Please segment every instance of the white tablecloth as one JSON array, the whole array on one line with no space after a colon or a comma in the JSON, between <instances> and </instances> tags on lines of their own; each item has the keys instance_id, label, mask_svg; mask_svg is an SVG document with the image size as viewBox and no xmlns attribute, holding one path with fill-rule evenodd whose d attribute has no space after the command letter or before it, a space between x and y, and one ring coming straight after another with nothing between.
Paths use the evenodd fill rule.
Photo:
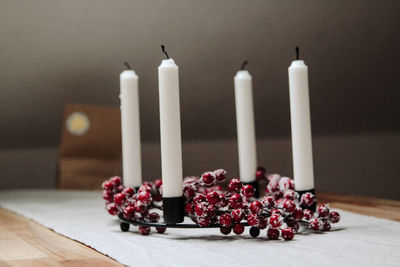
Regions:
<instances>
[{"instance_id":1,"label":"white tablecloth","mask_svg":"<svg viewBox=\"0 0 400 267\"><path fill-rule=\"evenodd\" d=\"M34 190L0 191L0 206L32 219L37 222L65 236L83 243L112 258L126 265L135 266L295 266L400 266L400 223L394 221L361 215L339 210L341 214L341 222L334 225L332 231L323 233L297 234L291 242L266 240L264 230L256 240L250 237L247 230L242 236L230 235L225 237L219 233L219 229L168 229L165 235L161 235L154 232L148 236L141 236L133 226L130 230L137 233L120 232L118 219L107 214L100 192L76 191Z\"/></svg>"}]
</instances>

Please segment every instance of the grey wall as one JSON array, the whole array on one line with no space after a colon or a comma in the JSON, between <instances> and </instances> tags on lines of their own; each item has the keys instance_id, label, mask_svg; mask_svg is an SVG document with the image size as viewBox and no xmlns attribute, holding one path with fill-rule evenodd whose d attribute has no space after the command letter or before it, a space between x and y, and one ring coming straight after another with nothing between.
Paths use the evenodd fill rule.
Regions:
<instances>
[{"instance_id":1,"label":"grey wall","mask_svg":"<svg viewBox=\"0 0 400 267\"><path fill-rule=\"evenodd\" d=\"M182 126L182 136L185 142L199 142L203 140L232 140L236 137L233 86L233 76L244 59L249 59L248 69L253 73L257 136L261 140L289 139L290 131L289 104L287 82L287 68L293 58L295 45L301 46L301 56L309 66L313 134L315 138L329 138L333 135L348 141L348 136L386 136L387 132L400 133L400 111L398 107L400 80L399 70L400 54L400 0L372 1L319 1L315 0L287 1L271 0L267 1L223 0L182 1L72 0L68 1L36 0L0 0L0 148L5 155L28 148L57 147L59 143L63 107L66 102L118 105L119 72L123 69L122 61L129 61L140 77L140 89L142 137L145 142L156 143L159 139L157 68L163 58L159 44L165 44L169 53L180 67ZM386 182L400 182L389 177L398 177L398 139L394 137L390 160L375 160L385 165L380 168L392 170L382 178ZM376 167L366 163L366 180L373 182ZM369 149L372 157L382 157L381 145ZM364 158L365 151L354 149L352 157ZM359 169L346 166L347 177ZM345 178L338 178L338 189L347 183ZM17 161L1 165L12 168L19 166ZM326 166L329 162L320 159L319 166ZM364 189L364 194L374 194L373 190ZM35 154L29 150L21 158ZM4 163L11 159L3 155Z\"/></svg>"}]
</instances>

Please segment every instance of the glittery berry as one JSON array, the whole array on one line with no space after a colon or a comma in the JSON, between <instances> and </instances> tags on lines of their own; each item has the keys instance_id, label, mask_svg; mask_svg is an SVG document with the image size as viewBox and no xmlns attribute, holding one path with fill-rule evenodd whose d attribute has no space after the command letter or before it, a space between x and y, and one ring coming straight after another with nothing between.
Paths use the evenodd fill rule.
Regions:
<instances>
[{"instance_id":1,"label":"glittery berry","mask_svg":"<svg viewBox=\"0 0 400 267\"><path fill-rule=\"evenodd\" d=\"M290 200L288 199L283 202L283 210L288 213L291 213L295 211L296 207L296 205L293 200Z\"/></svg>"},{"instance_id":2,"label":"glittery berry","mask_svg":"<svg viewBox=\"0 0 400 267\"><path fill-rule=\"evenodd\" d=\"M210 225L210 219L206 217L199 217L197 221L198 225L201 227L206 227Z\"/></svg>"},{"instance_id":3,"label":"glittery berry","mask_svg":"<svg viewBox=\"0 0 400 267\"><path fill-rule=\"evenodd\" d=\"M220 227L220 232L225 235L227 235L231 233L232 228L230 227Z\"/></svg>"},{"instance_id":4,"label":"glittery berry","mask_svg":"<svg viewBox=\"0 0 400 267\"><path fill-rule=\"evenodd\" d=\"M107 181L103 182L102 186L103 190L108 190L106 191L112 190L114 186L112 182L110 181Z\"/></svg>"},{"instance_id":5,"label":"glittery berry","mask_svg":"<svg viewBox=\"0 0 400 267\"><path fill-rule=\"evenodd\" d=\"M323 230L325 231L329 231L331 229L331 225L329 221L325 219L323 221Z\"/></svg>"},{"instance_id":6,"label":"glittery berry","mask_svg":"<svg viewBox=\"0 0 400 267\"><path fill-rule=\"evenodd\" d=\"M273 228L269 228L267 231L267 237L271 240L276 240L278 239L280 234L278 229Z\"/></svg>"},{"instance_id":7,"label":"glittery berry","mask_svg":"<svg viewBox=\"0 0 400 267\"><path fill-rule=\"evenodd\" d=\"M218 204L216 205L221 208L224 207L225 207L229 204L229 200L223 195L221 195L220 198L220 200Z\"/></svg>"},{"instance_id":8,"label":"glittery berry","mask_svg":"<svg viewBox=\"0 0 400 267\"><path fill-rule=\"evenodd\" d=\"M154 223L159 221L160 217L160 215L159 214L155 212L152 212L147 215L147 216L149 220L149 221Z\"/></svg>"},{"instance_id":9,"label":"glittery berry","mask_svg":"<svg viewBox=\"0 0 400 267\"><path fill-rule=\"evenodd\" d=\"M272 209L271 211L271 215L281 215L281 212L277 209Z\"/></svg>"},{"instance_id":10,"label":"glittery berry","mask_svg":"<svg viewBox=\"0 0 400 267\"><path fill-rule=\"evenodd\" d=\"M126 219L130 219L133 214L134 214L135 210L133 206L128 206L123 209L123 214Z\"/></svg>"},{"instance_id":11,"label":"glittery berry","mask_svg":"<svg viewBox=\"0 0 400 267\"><path fill-rule=\"evenodd\" d=\"M296 191L289 189L288 191L287 189L284 193L283 197L286 199L295 200L297 196L297 195Z\"/></svg>"},{"instance_id":12,"label":"glittery berry","mask_svg":"<svg viewBox=\"0 0 400 267\"><path fill-rule=\"evenodd\" d=\"M279 187L281 191L289 190L294 189L294 184L292 180L288 177L281 177L281 179L279 179Z\"/></svg>"},{"instance_id":13,"label":"glittery berry","mask_svg":"<svg viewBox=\"0 0 400 267\"><path fill-rule=\"evenodd\" d=\"M215 185L216 179L216 177L214 173L212 172L207 172L203 174L202 173L201 179L201 183L205 186L210 187L214 185Z\"/></svg>"},{"instance_id":14,"label":"glittery berry","mask_svg":"<svg viewBox=\"0 0 400 267\"><path fill-rule=\"evenodd\" d=\"M118 193L114 195L114 202L118 205L122 205L126 199L125 194L123 193Z\"/></svg>"},{"instance_id":15,"label":"glittery berry","mask_svg":"<svg viewBox=\"0 0 400 267\"><path fill-rule=\"evenodd\" d=\"M300 208L296 208L293 213L292 215L294 219L295 219L299 220L303 218L303 210Z\"/></svg>"},{"instance_id":16,"label":"glittery berry","mask_svg":"<svg viewBox=\"0 0 400 267\"><path fill-rule=\"evenodd\" d=\"M249 185L244 185L241 190L242 194L247 198L250 198L254 196L255 192L255 190L253 186Z\"/></svg>"},{"instance_id":17,"label":"glittery berry","mask_svg":"<svg viewBox=\"0 0 400 267\"><path fill-rule=\"evenodd\" d=\"M234 224L233 227L233 232L237 235L239 235L243 233L244 231L244 226L241 224Z\"/></svg>"},{"instance_id":18,"label":"glittery berry","mask_svg":"<svg viewBox=\"0 0 400 267\"><path fill-rule=\"evenodd\" d=\"M315 199L315 195L311 193L304 193L301 197L301 204L306 206L310 206L314 203Z\"/></svg>"},{"instance_id":19,"label":"glittery berry","mask_svg":"<svg viewBox=\"0 0 400 267\"><path fill-rule=\"evenodd\" d=\"M340 214L338 212L334 211L332 211L329 216L330 222L335 223L336 223L340 221Z\"/></svg>"},{"instance_id":20,"label":"glittery berry","mask_svg":"<svg viewBox=\"0 0 400 267\"><path fill-rule=\"evenodd\" d=\"M194 209L197 216L204 216L206 213L206 206L202 203L198 203L195 205L195 209Z\"/></svg>"},{"instance_id":21,"label":"glittery berry","mask_svg":"<svg viewBox=\"0 0 400 267\"><path fill-rule=\"evenodd\" d=\"M226 213L224 214L222 214L219 219L219 222L222 227L227 227L231 226L232 220L232 218L230 214Z\"/></svg>"},{"instance_id":22,"label":"glittery berry","mask_svg":"<svg viewBox=\"0 0 400 267\"><path fill-rule=\"evenodd\" d=\"M112 202L114 200L114 196L113 196L112 192L108 191L103 191L102 195L104 200L106 200L110 202Z\"/></svg>"},{"instance_id":23,"label":"glittery berry","mask_svg":"<svg viewBox=\"0 0 400 267\"><path fill-rule=\"evenodd\" d=\"M276 228L280 227L282 224L282 220L281 216L277 215L271 215L273 216L269 217L269 225L271 225L271 227Z\"/></svg>"},{"instance_id":24,"label":"glittery berry","mask_svg":"<svg viewBox=\"0 0 400 267\"><path fill-rule=\"evenodd\" d=\"M110 215L115 215L117 214L119 210L118 211L118 207L115 203L111 203L107 205L107 211L108 211Z\"/></svg>"},{"instance_id":25,"label":"glittery berry","mask_svg":"<svg viewBox=\"0 0 400 267\"><path fill-rule=\"evenodd\" d=\"M208 205L207 207L206 214L207 212L207 216L211 217L215 216L217 208L216 210L216 207L213 205Z\"/></svg>"},{"instance_id":26,"label":"glittery berry","mask_svg":"<svg viewBox=\"0 0 400 267\"><path fill-rule=\"evenodd\" d=\"M117 187L121 185L121 178L118 176L113 176L115 177L111 177L110 180L114 187Z\"/></svg>"},{"instance_id":27,"label":"glittery berry","mask_svg":"<svg viewBox=\"0 0 400 267\"><path fill-rule=\"evenodd\" d=\"M196 192L197 189L195 185L192 184L188 184L187 186L186 184L183 190L184 197L187 199L190 199L195 196Z\"/></svg>"},{"instance_id":28,"label":"glittery berry","mask_svg":"<svg viewBox=\"0 0 400 267\"><path fill-rule=\"evenodd\" d=\"M309 220L313 217L313 213L312 211L308 209L304 209L303 212L303 216L305 220Z\"/></svg>"},{"instance_id":29,"label":"glittery berry","mask_svg":"<svg viewBox=\"0 0 400 267\"><path fill-rule=\"evenodd\" d=\"M155 187L157 188L161 187L162 183L162 179L156 179L154 182Z\"/></svg>"},{"instance_id":30,"label":"glittery berry","mask_svg":"<svg viewBox=\"0 0 400 267\"><path fill-rule=\"evenodd\" d=\"M151 193L150 193L146 191L141 191L138 195L138 200L143 202L147 204L149 204L150 203L152 199L151 198Z\"/></svg>"},{"instance_id":31,"label":"glittery berry","mask_svg":"<svg viewBox=\"0 0 400 267\"><path fill-rule=\"evenodd\" d=\"M150 227L146 226L139 226L138 229L139 227L139 232L143 235L148 235L150 232Z\"/></svg>"},{"instance_id":32,"label":"glittery berry","mask_svg":"<svg viewBox=\"0 0 400 267\"><path fill-rule=\"evenodd\" d=\"M131 197L135 194L135 190L131 187L125 187L122 192L128 197Z\"/></svg>"},{"instance_id":33,"label":"glittery berry","mask_svg":"<svg viewBox=\"0 0 400 267\"><path fill-rule=\"evenodd\" d=\"M256 214L249 214L246 219L247 219L248 224L251 226L258 226L259 224L259 216Z\"/></svg>"},{"instance_id":34,"label":"glittery berry","mask_svg":"<svg viewBox=\"0 0 400 267\"><path fill-rule=\"evenodd\" d=\"M318 205L318 209L317 207L318 213L318 217L323 218L327 218L329 215L329 206L325 204Z\"/></svg>"},{"instance_id":35,"label":"glittery berry","mask_svg":"<svg viewBox=\"0 0 400 267\"><path fill-rule=\"evenodd\" d=\"M256 227L251 227L249 231L250 235L255 238L256 237L258 237L260 233L260 229Z\"/></svg>"},{"instance_id":36,"label":"glittery berry","mask_svg":"<svg viewBox=\"0 0 400 267\"><path fill-rule=\"evenodd\" d=\"M189 203L186 203L185 206L185 211L188 215L189 214L193 213L194 210L193 205L190 201Z\"/></svg>"},{"instance_id":37,"label":"glittery berry","mask_svg":"<svg viewBox=\"0 0 400 267\"><path fill-rule=\"evenodd\" d=\"M268 223L267 224L267 219L265 217L259 216L258 215L258 220L259 220L258 224L258 228L260 229L264 229L266 228Z\"/></svg>"},{"instance_id":38,"label":"glittery berry","mask_svg":"<svg viewBox=\"0 0 400 267\"><path fill-rule=\"evenodd\" d=\"M235 192L239 192L243 185L242 184L240 180L238 179L232 179L229 183L228 187L228 191Z\"/></svg>"},{"instance_id":39,"label":"glittery berry","mask_svg":"<svg viewBox=\"0 0 400 267\"><path fill-rule=\"evenodd\" d=\"M147 207L146 203L145 203L141 201L136 201L134 205L135 209L136 212L141 213L145 212L147 208Z\"/></svg>"},{"instance_id":40,"label":"glittery berry","mask_svg":"<svg viewBox=\"0 0 400 267\"><path fill-rule=\"evenodd\" d=\"M282 238L287 241L292 240L294 237L295 233L292 228L288 227L281 230L281 232Z\"/></svg>"},{"instance_id":41,"label":"glittery berry","mask_svg":"<svg viewBox=\"0 0 400 267\"><path fill-rule=\"evenodd\" d=\"M275 206L275 202L273 197L271 196L266 196L264 197L262 202L265 207L269 209L273 208Z\"/></svg>"},{"instance_id":42,"label":"glittery berry","mask_svg":"<svg viewBox=\"0 0 400 267\"><path fill-rule=\"evenodd\" d=\"M317 218L310 220L310 227L315 231L319 231L323 229L323 224L322 220L321 220Z\"/></svg>"},{"instance_id":43,"label":"glittery berry","mask_svg":"<svg viewBox=\"0 0 400 267\"><path fill-rule=\"evenodd\" d=\"M233 211L232 209L231 216L234 222L238 223L243 219L245 214L244 213L241 209L234 209Z\"/></svg>"},{"instance_id":44,"label":"glittery berry","mask_svg":"<svg viewBox=\"0 0 400 267\"><path fill-rule=\"evenodd\" d=\"M258 214L262 212L263 208L263 206L261 202L259 201L253 201L250 205L250 211L254 214Z\"/></svg>"},{"instance_id":45,"label":"glittery berry","mask_svg":"<svg viewBox=\"0 0 400 267\"><path fill-rule=\"evenodd\" d=\"M215 176L217 181L219 182L223 182L226 178L227 176L227 172L223 169L217 169L219 170L215 170L214 173Z\"/></svg>"},{"instance_id":46,"label":"glittery berry","mask_svg":"<svg viewBox=\"0 0 400 267\"><path fill-rule=\"evenodd\" d=\"M242 205L243 200L241 196L238 194L234 194L230 197L229 201L229 205L233 208L236 209L236 208L240 208Z\"/></svg>"},{"instance_id":47,"label":"glittery berry","mask_svg":"<svg viewBox=\"0 0 400 267\"><path fill-rule=\"evenodd\" d=\"M207 194L207 200L210 204L214 205L218 203L220 199L220 195L217 192L213 191L208 193Z\"/></svg>"}]
</instances>

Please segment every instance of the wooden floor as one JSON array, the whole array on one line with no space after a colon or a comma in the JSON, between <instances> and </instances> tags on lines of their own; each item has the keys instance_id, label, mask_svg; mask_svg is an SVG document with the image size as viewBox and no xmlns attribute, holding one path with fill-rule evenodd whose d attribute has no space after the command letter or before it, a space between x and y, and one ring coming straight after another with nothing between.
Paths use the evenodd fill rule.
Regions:
<instances>
[{"instance_id":1,"label":"wooden floor","mask_svg":"<svg viewBox=\"0 0 400 267\"><path fill-rule=\"evenodd\" d=\"M0 266L94 266L98 267L103 266L121 266L119 263L78 242L72 240L62 236L30 220L6 210L0 208ZM338 195L327 193L319 193L319 202L329 202L332 208L338 208L362 214L368 215L400 221L400 201L386 200L370 198Z\"/></svg>"}]
</instances>

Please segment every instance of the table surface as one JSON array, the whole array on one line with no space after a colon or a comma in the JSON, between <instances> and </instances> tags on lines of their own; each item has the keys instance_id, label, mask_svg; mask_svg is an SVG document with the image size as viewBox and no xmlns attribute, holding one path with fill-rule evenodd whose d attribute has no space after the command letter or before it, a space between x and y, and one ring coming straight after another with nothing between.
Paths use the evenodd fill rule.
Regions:
<instances>
[{"instance_id":1,"label":"table surface","mask_svg":"<svg viewBox=\"0 0 400 267\"><path fill-rule=\"evenodd\" d=\"M7 266L65 265L80 266L121 266L119 263L96 251L80 243L67 238L56 233L51 230L32 221L7 210L0 208L0 266ZM400 201L389 200L327 193L319 193L319 203L329 202L331 207L350 211L361 214L368 215L400 221Z\"/></svg>"}]
</instances>

